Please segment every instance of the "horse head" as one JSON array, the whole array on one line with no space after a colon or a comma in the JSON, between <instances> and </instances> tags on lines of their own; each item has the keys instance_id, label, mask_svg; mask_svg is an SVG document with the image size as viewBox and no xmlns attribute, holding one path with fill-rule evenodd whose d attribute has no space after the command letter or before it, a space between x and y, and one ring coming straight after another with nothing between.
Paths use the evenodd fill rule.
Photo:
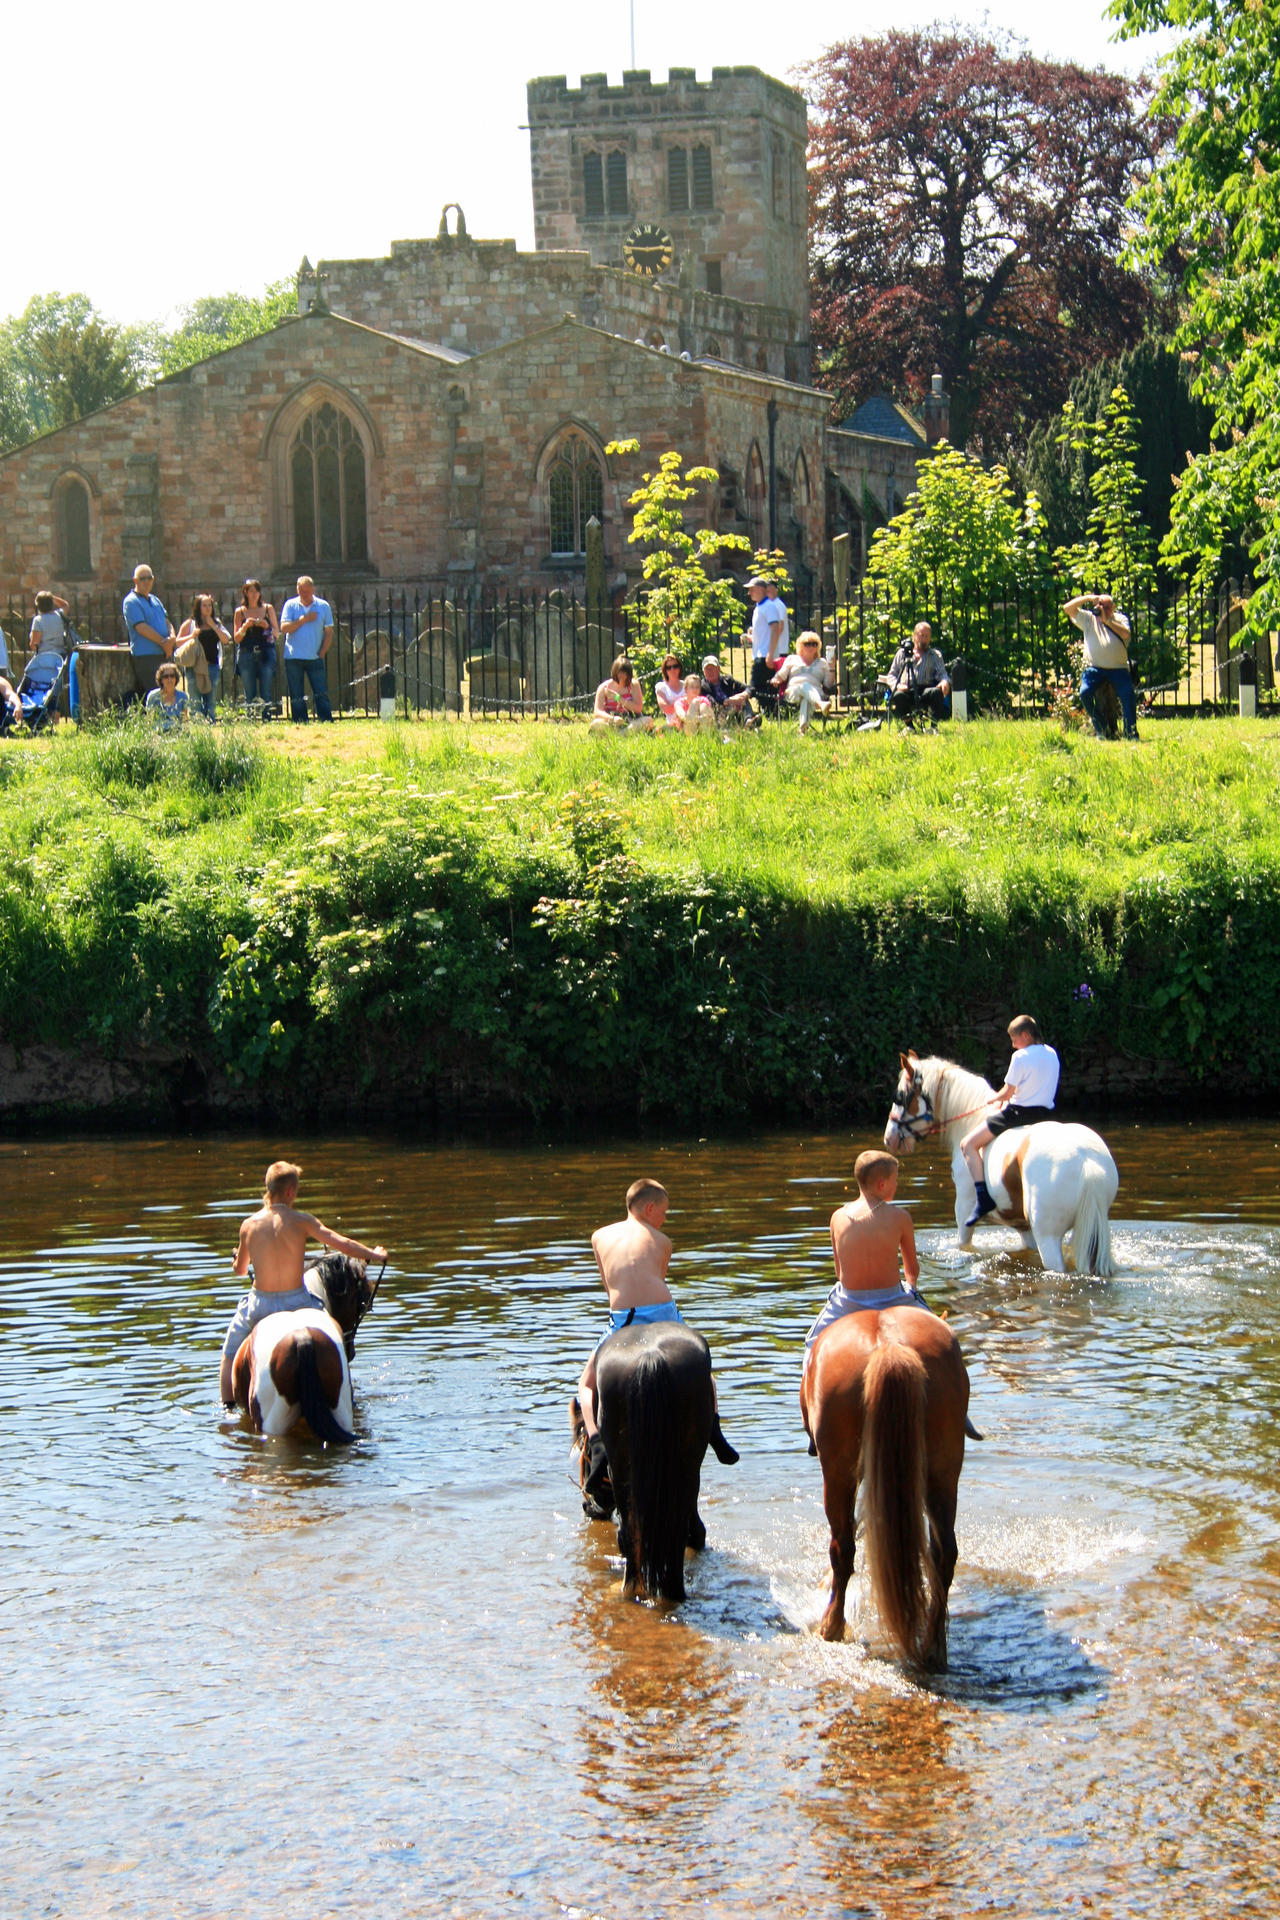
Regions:
<instances>
[{"instance_id":1,"label":"horse head","mask_svg":"<svg viewBox=\"0 0 1280 1920\"><path fill-rule=\"evenodd\" d=\"M329 1252L310 1271L318 1287L326 1309L342 1330L348 1362L354 1357L355 1331L372 1306L377 1286L369 1281L364 1262Z\"/></svg>"},{"instance_id":2,"label":"horse head","mask_svg":"<svg viewBox=\"0 0 1280 1920\"><path fill-rule=\"evenodd\" d=\"M900 1072L884 1135L884 1144L887 1150L905 1155L914 1152L917 1145L935 1129L935 1119L932 1107L924 1088L919 1059L913 1049L900 1055Z\"/></svg>"}]
</instances>

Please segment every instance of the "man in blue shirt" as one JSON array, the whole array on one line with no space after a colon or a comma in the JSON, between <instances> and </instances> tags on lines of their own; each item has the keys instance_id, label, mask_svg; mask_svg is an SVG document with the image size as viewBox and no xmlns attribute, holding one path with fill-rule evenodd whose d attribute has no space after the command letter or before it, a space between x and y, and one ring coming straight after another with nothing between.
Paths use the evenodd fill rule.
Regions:
<instances>
[{"instance_id":1,"label":"man in blue shirt","mask_svg":"<svg viewBox=\"0 0 1280 1920\"><path fill-rule=\"evenodd\" d=\"M124 600L122 610L128 631L137 693L142 701L157 686L156 674L161 661L170 658L177 639L162 602L153 594L154 576L148 564L142 563L134 569L132 592Z\"/></svg>"},{"instance_id":2,"label":"man in blue shirt","mask_svg":"<svg viewBox=\"0 0 1280 1920\"><path fill-rule=\"evenodd\" d=\"M330 604L315 595L314 583L310 576L301 576L297 582L297 597L289 599L281 610L280 629L285 638L284 664L293 722L307 722L306 681L310 684L318 721L328 722L333 719L327 688L327 677L324 659L332 643L334 626Z\"/></svg>"}]
</instances>

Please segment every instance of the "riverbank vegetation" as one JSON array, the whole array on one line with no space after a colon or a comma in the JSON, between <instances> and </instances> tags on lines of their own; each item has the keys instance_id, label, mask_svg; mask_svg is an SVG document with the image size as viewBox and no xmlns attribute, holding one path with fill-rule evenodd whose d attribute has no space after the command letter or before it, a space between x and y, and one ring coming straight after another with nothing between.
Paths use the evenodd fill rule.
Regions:
<instances>
[{"instance_id":1,"label":"riverbank vegetation","mask_svg":"<svg viewBox=\"0 0 1280 1920\"><path fill-rule=\"evenodd\" d=\"M647 1112L693 1121L744 1114L831 1115L882 1106L898 1046L909 1043L1000 1072L1009 1014L1031 1009L1064 1053L1068 1086L1128 1098L1168 1087L1280 1086L1276 1044L1280 739L1261 723L1153 724L1138 747L1100 743L1049 724L1013 723L803 740L784 727L730 739L593 738L580 727L369 723L266 733L231 724L168 741L133 725L8 744L0 758L0 963L9 1044L41 1044L149 1064L159 1106L173 1095L231 1110L490 1113Z\"/></svg>"}]
</instances>

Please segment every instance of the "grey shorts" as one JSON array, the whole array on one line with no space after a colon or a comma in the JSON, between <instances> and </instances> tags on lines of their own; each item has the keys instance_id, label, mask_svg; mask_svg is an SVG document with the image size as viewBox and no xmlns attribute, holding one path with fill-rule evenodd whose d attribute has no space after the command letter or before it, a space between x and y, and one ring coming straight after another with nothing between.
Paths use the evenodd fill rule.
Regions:
<instances>
[{"instance_id":1,"label":"grey shorts","mask_svg":"<svg viewBox=\"0 0 1280 1920\"><path fill-rule=\"evenodd\" d=\"M303 1286L286 1292L260 1292L254 1287L242 1297L233 1316L224 1342L223 1357L232 1362L254 1325L273 1313L308 1309L324 1311L323 1302L313 1293Z\"/></svg>"},{"instance_id":2,"label":"grey shorts","mask_svg":"<svg viewBox=\"0 0 1280 1920\"><path fill-rule=\"evenodd\" d=\"M854 1292L837 1283L829 1295L826 1304L806 1335L805 1348L810 1349L821 1333L838 1319L852 1312L892 1310L901 1307L911 1307L932 1312L918 1292L897 1286L879 1291Z\"/></svg>"}]
</instances>

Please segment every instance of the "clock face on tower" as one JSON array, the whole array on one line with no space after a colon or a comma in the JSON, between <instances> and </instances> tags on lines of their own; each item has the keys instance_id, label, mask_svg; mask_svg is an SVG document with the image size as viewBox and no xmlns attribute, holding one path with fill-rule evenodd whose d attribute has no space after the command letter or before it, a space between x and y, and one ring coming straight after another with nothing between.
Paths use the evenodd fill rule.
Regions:
<instances>
[{"instance_id":1,"label":"clock face on tower","mask_svg":"<svg viewBox=\"0 0 1280 1920\"><path fill-rule=\"evenodd\" d=\"M671 236L660 227L650 224L636 226L626 237L623 248L624 261L630 270L645 277L654 277L670 268L674 255L674 246Z\"/></svg>"}]
</instances>

